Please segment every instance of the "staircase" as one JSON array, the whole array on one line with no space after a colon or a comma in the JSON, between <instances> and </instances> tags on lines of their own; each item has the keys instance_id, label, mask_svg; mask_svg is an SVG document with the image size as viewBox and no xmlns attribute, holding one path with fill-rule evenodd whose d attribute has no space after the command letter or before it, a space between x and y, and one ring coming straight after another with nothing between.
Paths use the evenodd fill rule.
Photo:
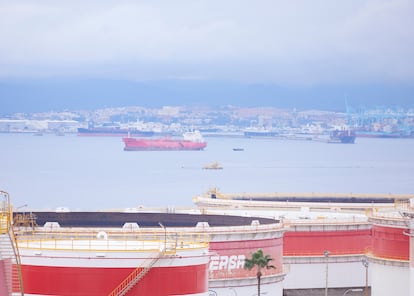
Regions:
<instances>
[{"instance_id":1,"label":"staircase","mask_svg":"<svg viewBox=\"0 0 414 296\"><path fill-rule=\"evenodd\" d=\"M9 201L8 194L3 191L0 191L3 195L0 201L0 268L3 272L0 273L3 278L0 278L0 283L4 283L0 290L2 293L6 292L6 295L16 295L20 294L24 296L22 277L21 272L21 264L16 239L11 222L12 218L11 207ZM6 199L4 199L5 195Z\"/></svg>"},{"instance_id":2,"label":"staircase","mask_svg":"<svg viewBox=\"0 0 414 296\"><path fill-rule=\"evenodd\" d=\"M16 253L16 250L14 240L10 236L14 234L10 233L0 234L0 257L3 263L4 277L5 277L4 281L6 284L8 295L12 295L12 291L20 291L23 296L23 292L21 278L21 274L19 257Z\"/></svg>"},{"instance_id":3,"label":"staircase","mask_svg":"<svg viewBox=\"0 0 414 296\"><path fill-rule=\"evenodd\" d=\"M150 261L144 268L142 266L138 267L131 272L109 295L107 296L123 296L127 294L129 290L131 290L149 271L154 264L163 256L164 252L162 250L161 252L157 254L157 256Z\"/></svg>"}]
</instances>

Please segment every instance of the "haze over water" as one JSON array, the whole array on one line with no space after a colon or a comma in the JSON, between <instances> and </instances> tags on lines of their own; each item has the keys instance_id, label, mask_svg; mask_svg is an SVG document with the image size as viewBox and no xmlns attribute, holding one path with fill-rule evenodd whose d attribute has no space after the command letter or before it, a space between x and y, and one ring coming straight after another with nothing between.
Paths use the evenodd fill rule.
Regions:
<instances>
[{"instance_id":1,"label":"haze over water","mask_svg":"<svg viewBox=\"0 0 414 296\"><path fill-rule=\"evenodd\" d=\"M162 151L124 152L121 137L79 137L75 135L66 135L62 137L51 135L36 137L31 134L0 134L0 159L2 166L0 173L0 188L10 193L14 208L31 209L55 209L62 206L74 210L101 210L143 206L171 207L192 206L192 196L203 193L215 186L224 193L308 192L365 193L413 193L414 165L414 139L357 139L355 145L333 144L311 141L235 138L206 138L208 145L204 151ZM202 166L218 160L224 170L203 170ZM242 147L245 151L235 152L233 147Z\"/></svg>"}]
</instances>

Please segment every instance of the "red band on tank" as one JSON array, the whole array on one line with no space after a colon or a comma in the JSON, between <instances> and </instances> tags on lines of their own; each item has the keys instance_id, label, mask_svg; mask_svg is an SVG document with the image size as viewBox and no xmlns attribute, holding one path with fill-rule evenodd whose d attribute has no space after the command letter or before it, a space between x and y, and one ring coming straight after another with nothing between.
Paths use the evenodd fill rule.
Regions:
<instances>
[{"instance_id":1,"label":"red band on tank","mask_svg":"<svg viewBox=\"0 0 414 296\"><path fill-rule=\"evenodd\" d=\"M96 296L107 295L133 271L133 269L127 268L96 268L62 267L34 266L22 265L22 271L25 293L30 294L55 295L90 296ZM208 268L207 264L191 266L152 268L130 291L130 295L150 295L154 296L169 295L188 295L200 293L204 293L208 291Z\"/></svg>"},{"instance_id":2,"label":"red band on tank","mask_svg":"<svg viewBox=\"0 0 414 296\"><path fill-rule=\"evenodd\" d=\"M381 258L389 259L404 260L409 260L409 237L404 234L405 229L401 228L388 227L373 225L372 230L372 244L371 249L373 256Z\"/></svg>"},{"instance_id":3,"label":"red band on tank","mask_svg":"<svg viewBox=\"0 0 414 296\"><path fill-rule=\"evenodd\" d=\"M370 246L371 234L371 230L367 229L368 230L342 231L289 231L284 234L283 253L284 256L312 256L323 255L325 250L329 251L331 255L364 254Z\"/></svg>"}]
</instances>

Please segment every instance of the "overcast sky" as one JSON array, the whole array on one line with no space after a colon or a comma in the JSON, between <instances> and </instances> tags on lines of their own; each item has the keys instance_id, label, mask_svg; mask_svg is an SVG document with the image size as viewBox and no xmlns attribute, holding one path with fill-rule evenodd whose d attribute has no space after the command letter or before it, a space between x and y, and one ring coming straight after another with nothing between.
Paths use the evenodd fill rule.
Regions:
<instances>
[{"instance_id":1,"label":"overcast sky","mask_svg":"<svg viewBox=\"0 0 414 296\"><path fill-rule=\"evenodd\" d=\"M208 79L300 85L339 83L380 83L384 82L413 84L414 80L414 0L288 0L284 1L202 0L94 1L16 0L0 0L0 78L35 77L83 76L138 80L169 79Z\"/></svg>"}]
</instances>

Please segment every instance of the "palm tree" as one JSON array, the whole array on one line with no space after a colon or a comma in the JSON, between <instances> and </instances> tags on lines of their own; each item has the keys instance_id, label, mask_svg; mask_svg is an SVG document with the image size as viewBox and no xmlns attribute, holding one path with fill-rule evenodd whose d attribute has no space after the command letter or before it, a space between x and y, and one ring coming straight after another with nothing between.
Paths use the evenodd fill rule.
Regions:
<instances>
[{"instance_id":1,"label":"palm tree","mask_svg":"<svg viewBox=\"0 0 414 296\"><path fill-rule=\"evenodd\" d=\"M258 296L260 296L260 284L262 273L261 271L263 268L268 269L275 269L276 267L272 265L270 265L270 261L274 260L268 255L264 255L263 250L259 249L256 252L251 254L251 259L246 259L244 264L244 268L250 270L257 266L257 273L256 273L258 284Z\"/></svg>"}]
</instances>

